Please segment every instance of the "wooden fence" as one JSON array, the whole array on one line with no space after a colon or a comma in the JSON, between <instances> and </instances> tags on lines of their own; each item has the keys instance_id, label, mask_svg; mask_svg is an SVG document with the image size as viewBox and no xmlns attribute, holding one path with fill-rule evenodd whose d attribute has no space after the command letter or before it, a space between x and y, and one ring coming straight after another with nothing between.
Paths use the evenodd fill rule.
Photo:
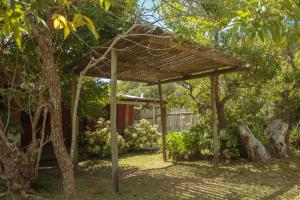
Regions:
<instances>
[{"instance_id":1,"label":"wooden fence","mask_svg":"<svg viewBox=\"0 0 300 200\"><path fill-rule=\"evenodd\" d=\"M194 125L196 122L196 118L194 112L190 110L188 110L184 108L173 108L169 110L168 109L167 118L167 125L168 131L178 131L189 130L193 124ZM136 122L137 121L141 119L145 119L149 121L152 124L158 125L158 130L161 131L160 113L160 109L158 108L142 108L135 117Z\"/></svg>"}]
</instances>

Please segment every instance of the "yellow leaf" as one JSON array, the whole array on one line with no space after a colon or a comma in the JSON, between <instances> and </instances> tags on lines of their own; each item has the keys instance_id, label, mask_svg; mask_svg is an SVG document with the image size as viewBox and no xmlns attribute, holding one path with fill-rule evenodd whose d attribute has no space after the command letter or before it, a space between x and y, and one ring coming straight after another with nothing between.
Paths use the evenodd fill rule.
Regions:
<instances>
[{"instance_id":1,"label":"yellow leaf","mask_svg":"<svg viewBox=\"0 0 300 200\"><path fill-rule=\"evenodd\" d=\"M62 24L63 23L65 26L67 23L67 21L65 17L61 15L58 15L58 17Z\"/></svg>"},{"instance_id":2,"label":"yellow leaf","mask_svg":"<svg viewBox=\"0 0 300 200\"><path fill-rule=\"evenodd\" d=\"M75 15L73 19L73 23L75 27L78 27L83 26L84 22L83 17L80 13L79 13L75 14Z\"/></svg>"},{"instance_id":3,"label":"yellow leaf","mask_svg":"<svg viewBox=\"0 0 300 200\"><path fill-rule=\"evenodd\" d=\"M62 29L63 27L63 26L60 22L58 18L54 19L54 29Z\"/></svg>"},{"instance_id":4,"label":"yellow leaf","mask_svg":"<svg viewBox=\"0 0 300 200\"><path fill-rule=\"evenodd\" d=\"M70 28L67 26L65 26L64 29L64 39L66 39L70 33Z\"/></svg>"},{"instance_id":5,"label":"yellow leaf","mask_svg":"<svg viewBox=\"0 0 300 200\"><path fill-rule=\"evenodd\" d=\"M54 22L53 26L54 24L54 29L61 29L65 27L66 25L67 27L67 21L65 17L61 15L57 14L53 14L52 17L53 21L54 19Z\"/></svg>"},{"instance_id":6,"label":"yellow leaf","mask_svg":"<svg viewBox=\"0 0 300 200\"><path fill-rule=\"evenodd\" d=\"M93 34L96 39L99 39L99 35L96 30L94 25L91 19L86 16L83 16L84 20L85 20L88 27Z\"/></svg>"},{"instance_id":7,"label":"yellow leaf","mask_svg":"<svg viewBox=\"0 0 300 200\"><path fill-rule=\"evenodd\" d=\"M76 25L75 27L74 23L68 21L67 23L69 28L73 31L76 31Z\"/></svg>"}]
</instances>

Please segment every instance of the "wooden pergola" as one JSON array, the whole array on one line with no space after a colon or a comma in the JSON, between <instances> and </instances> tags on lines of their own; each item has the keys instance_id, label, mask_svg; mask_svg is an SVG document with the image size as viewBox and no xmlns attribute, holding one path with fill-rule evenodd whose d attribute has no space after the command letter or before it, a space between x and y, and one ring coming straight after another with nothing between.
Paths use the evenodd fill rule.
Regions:
<instances>
[{"instance_id":1,"label":"wooden pergola","mask_svg":"<svg viewBox=\"0 0 300 200\"><path fill-rule=\"evenodd\" d=\"M240 71L246 69L243 65L242 61L212 48L202 45L180 40L170 33L167 33L158 28L141 25L137 26L125 36L118 39L111 49L109 54L96 66L90 69L86 75L101 78L111 78L110 109L111 133L112 155L112 171L113 193L119 192L119 167L118 160L117 131L116 126L117 80L129 81L146 83L149 85L158 85L160 101L163 148L163 159L167 161L166 146L166 139L167 129L166 124L167 116L166 107L163 99L162 88L161 84L206 77L211 77L212 89L211 88L212 110L212 122L213 136L218 137L217 131L216 90L216 86L217 82L216 75ZM73 70L79 72L86 66L91 57L96 57L103 54L115 39L113 39L105 44L79 59L77 62L73 63ZM219 148L214 148L214 152L218 152Z\"/></svg>"}]
</instances>

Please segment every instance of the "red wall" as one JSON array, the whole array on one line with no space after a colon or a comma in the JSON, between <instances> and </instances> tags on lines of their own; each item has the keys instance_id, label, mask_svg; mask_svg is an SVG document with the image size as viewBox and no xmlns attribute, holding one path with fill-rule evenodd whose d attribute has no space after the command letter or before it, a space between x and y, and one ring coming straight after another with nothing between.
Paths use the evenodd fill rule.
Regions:
<instances>
[{"instance_id":1,"label":"red wall","mask_svg":"<svg viewBox=\"0 0 300 200\"><path fill-rule=\"evenodd\" d=\"M32 135L32 131L31 124L28 118L28 115L26 118L26 114L21 114L23 115L22 118L20 113L20 119L24 132L21 138L21 144L22 146L26 146L30 144ZM70 121L71 123L70 114L67 108L63 105L62 106L62 122L63 135L66 142L70 141L71 136ZM45 131L46 133L46 137L50 135L51 129L50 121L50 117L49 113L48 113ZM41 117L41 118L38 125L38 129L41 130L42 129L42 125L43 117ZM37 134L38 138L40 135L40 131Z\"/></svg>"},{"instance_id":2,"label":"red wall","mask_svg":"<svg viewBox=\"0 0 300 200\"><path fill-rule=\"evenodd\" d=\"M126 117L125 116L125 107L128 106L128 114L127 112L128 124L127 122L128 126L129 126L133 125L134 119L134 107L135 106L131 105L118 104L117 107L117 130L119 134L123 134L125 129L128 127L125 127L126 123L125 122Z\"/></svg>"},{"instance_id":3,"label":"red wall","mask_svg":"<svg viewBox=\"0 0 300 200\"><path fill-rule=\"evenodd\" d=\"M133 125L134 121L134 107L135 106L131 105L118 104L117 107L117 130L119 134L123 134L125 129L126 129L125 124L125 106L128 106L128 114L127 112L128 120L128 126L129 126ZM69 143L71 138L71 128L70 126L71 122L70 113L66 107L62 105L62 122L63 134L66 142ZM32 135L31 134L31 125L30 121L26 120L21 121L22 125L22 126L24 130L24 134L22 136L21 143L22 147L30 144ZM46 126L46 136L49 136L51 131L50 120L50 115L48 114ZM88 121L90 122L87 122L87 126L88 126L93 130L96 123L92 121ZM38 126L40 130L42 126L42 116ZM39 137L40 133L38 133ZM25 117L27 116L22 116ZM21 115L20 118L21 119Z\"/></svg>"}]
</instances>

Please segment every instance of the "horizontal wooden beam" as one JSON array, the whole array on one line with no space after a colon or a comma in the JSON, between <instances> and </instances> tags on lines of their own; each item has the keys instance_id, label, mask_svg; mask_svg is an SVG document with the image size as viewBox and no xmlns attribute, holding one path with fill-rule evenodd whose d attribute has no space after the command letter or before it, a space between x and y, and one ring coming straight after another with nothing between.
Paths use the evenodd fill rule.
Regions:
<instances>
[{"instance_id":1,"label":"horizontal wooden beam","mask_svg":"<svg viewBox=\"0 0 300 200\"><path fill-rule=\"evenodd\" d=\"M131 105L138 106L142 105L147 106L157 106L158 108L159 104L159 103L144 102L138 102L124 101L118 101L117 104Z\"/></svg>"},{"instance_id":2,"label":"horizontal wooden beam","mask_svg":"<svg viewBox=\"0 0 300 200\"><path fill-rule=\"evenodd\" d=\"M155 85L168 83L173 82L177 82L186 80L190 80L199 78L203 78L208 77L214 75L218 75L228 73L237 72L247 70L251 68L249 67L236 67L232 68L229 68L217 70L201 73L202 74L189 75L181 77L173 78L165 80L155 82L147 84L150 85Z\"/></svg>"}]
</instances>

